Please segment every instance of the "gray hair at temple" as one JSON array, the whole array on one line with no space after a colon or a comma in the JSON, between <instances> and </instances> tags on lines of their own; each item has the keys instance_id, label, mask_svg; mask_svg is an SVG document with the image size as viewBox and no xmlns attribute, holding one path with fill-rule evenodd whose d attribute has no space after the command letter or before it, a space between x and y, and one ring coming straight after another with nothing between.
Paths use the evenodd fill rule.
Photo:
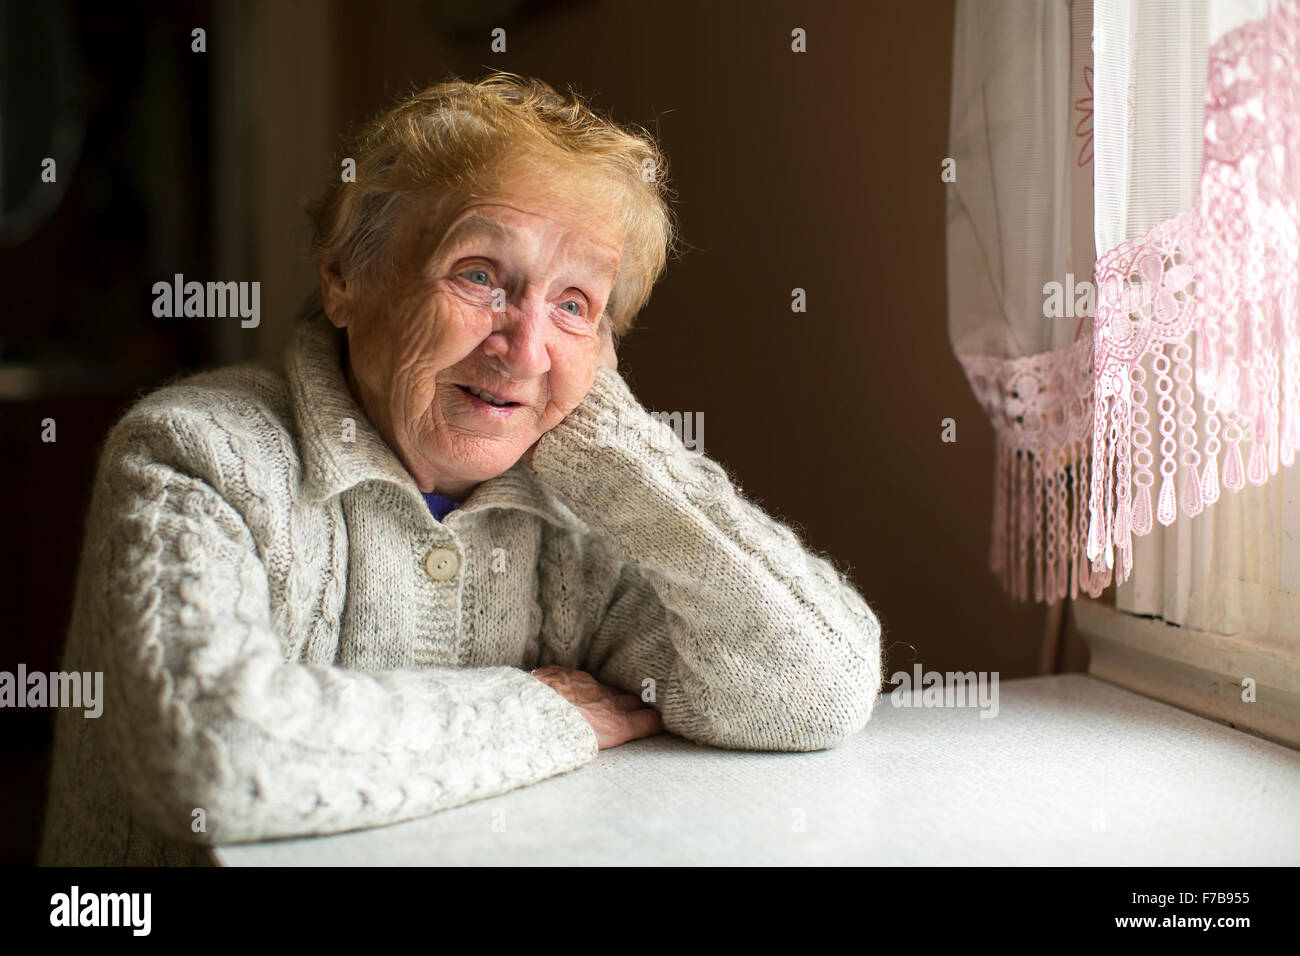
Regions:
<instances>
[{"instance_id":1,"label":"gray hair at temple","mask_svg":"<svg viewBox=\"0 0 1300 956\"><path fill-rule=\"evenodd\" d=\"M306 207L314 225L312 251L319 263L336 263L344 277L365 284L390 277L395 267L391 240L402 210L413 195L427 191L434 195L434 227L442 234L460 209L473 199L494 194L506 172L523 168L581 173L593 200L607 202L620 212L625 239L621 269L603 316L616 334L626 333L676 249L677 227L666 179L667 161L653 137L642 128L622 125L595 113L577 92L559 93L542 81L498 71L474 83L450 80L409 95L361 129L343 154L356 162L356 182L333 181L324 197Z\"/></svg>"}]
</instances>

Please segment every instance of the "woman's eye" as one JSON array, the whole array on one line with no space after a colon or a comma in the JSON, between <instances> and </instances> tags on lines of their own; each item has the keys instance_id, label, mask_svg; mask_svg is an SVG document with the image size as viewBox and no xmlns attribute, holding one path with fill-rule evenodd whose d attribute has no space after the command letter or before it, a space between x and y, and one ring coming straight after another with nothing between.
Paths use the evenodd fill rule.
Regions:
<instances>
[{"instance_id":1,"label":"woman's eye","mask_svg":"<svg viewBox=\"0 0 1300 956\"><path fill-rule=\"evenodd\" d=\"M490 281L486 270L480 269L470 269L465 274L473 284L488 285Z\"/></svg>"},{"instance_id":2,"label":"woman's eye","mask_svg":"<svg viewBox=\"0 0 1300 956\"><path fill-rule=\"evenodd\" d=\"M561 304L561 308L567 309L572 315L581 315L582 309L581 304L575 300L569 300ZM570 306L574 307L571 309L567 308Z\"/></svg>"}]
</instances>

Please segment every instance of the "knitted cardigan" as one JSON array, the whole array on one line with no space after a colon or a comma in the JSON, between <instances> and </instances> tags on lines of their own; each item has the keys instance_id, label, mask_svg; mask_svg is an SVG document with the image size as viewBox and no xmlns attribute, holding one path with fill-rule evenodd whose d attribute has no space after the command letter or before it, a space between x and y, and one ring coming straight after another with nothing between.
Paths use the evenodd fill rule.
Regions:
<instances>
[{"instance_id":1,"label":"knitted cardigan","mask_svg":"<svg viewBox=\"0 0 1300 956\"><path fill-rule=\"evenodd\" d=\"M692 450L638 403L619 373L602 367L585 401L539 441L531 470L521 464L479 486L441 524L432 517L418 487L354 400L345 382L342 335L319 313L300 321L281 373L249 365L202 373L163 387L139 401L113 429L103 448L88 517L64 670L103 671L105 704L99 720L59 710L41 863L101 865L205 862L204 846L335 832L393 823L511 790L579 767L597 757L597 737L578 709L527 671L547 663L577 668L653 703L667 730L704 745L770 751L827 749L865 726L881 684L880 624L868 605L828 561L809 552L793 532L741 497L720 466Z\"/></svg>"}]
</instances>

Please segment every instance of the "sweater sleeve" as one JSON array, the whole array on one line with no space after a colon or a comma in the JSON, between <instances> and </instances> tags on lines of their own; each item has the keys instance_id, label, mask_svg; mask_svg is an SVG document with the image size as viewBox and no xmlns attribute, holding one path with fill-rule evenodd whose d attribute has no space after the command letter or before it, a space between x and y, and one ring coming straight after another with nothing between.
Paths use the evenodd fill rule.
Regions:
<instances>
[{"instance_id":1,"label":"sweater sleeve","mask_svg":"<svg viewBox=\"0 0 1300 956\"><path fill-rule=\"evenodd\" d=\"M271 619L267 572L253 536L238 509L213 488L220 480L179 448L174 421L156 420L116 429L103 454L87 532L96 558L81 573L95 575L88 592L97 596L97 656L105 676L104 731L118 783L140 814L164 835L178 841L211 845L336 832L393 823L517 788L572 769L596 757L597 738L578 710L560 695L522 670L509 667L404 669L370 672L292 662ZM196 810L202 810L207 829L195 833Z\"/></svg>"},{"instance_id":2,"label":"sweater sleeve","mask_svg":"<svg viewBox=\"0 0 1300 956\"><path fill-rule=\"evenodd\" d=\"M532 465L541 482L579 516L604 546L589 553L611 555L619 576L600 620L594 624L586 663L596 678L654 701L668 730L701 743L730 748L801 751L829 747L866 725L879 696L881 676L880 623L868 605L828 561L809 552L794 533L743 498L717 463L686 449L679 437L640 405L617 372L603 367L585 401L539 442Z\"/></svg>"}]
</instances>

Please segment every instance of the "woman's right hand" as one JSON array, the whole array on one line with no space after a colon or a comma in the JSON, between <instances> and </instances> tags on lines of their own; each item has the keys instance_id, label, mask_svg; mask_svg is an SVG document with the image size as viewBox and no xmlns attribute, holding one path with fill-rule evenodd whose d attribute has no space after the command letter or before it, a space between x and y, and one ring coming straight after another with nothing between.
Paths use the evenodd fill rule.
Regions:
<instances>
[{"instance_id":1,"label":"woman's right hand","mask_svg":"<svg viewBox=\"0 0 1300 956\"><path fill-rule=\"evenodd\" d=\"M596 733L600 750L612 748L628 741L662 733L664 729L659 712L633 694L602 684L587 672L553 665L548 665L532 671L532 675L559 693L577 707Z\"/></svg>"}]
</instances>

